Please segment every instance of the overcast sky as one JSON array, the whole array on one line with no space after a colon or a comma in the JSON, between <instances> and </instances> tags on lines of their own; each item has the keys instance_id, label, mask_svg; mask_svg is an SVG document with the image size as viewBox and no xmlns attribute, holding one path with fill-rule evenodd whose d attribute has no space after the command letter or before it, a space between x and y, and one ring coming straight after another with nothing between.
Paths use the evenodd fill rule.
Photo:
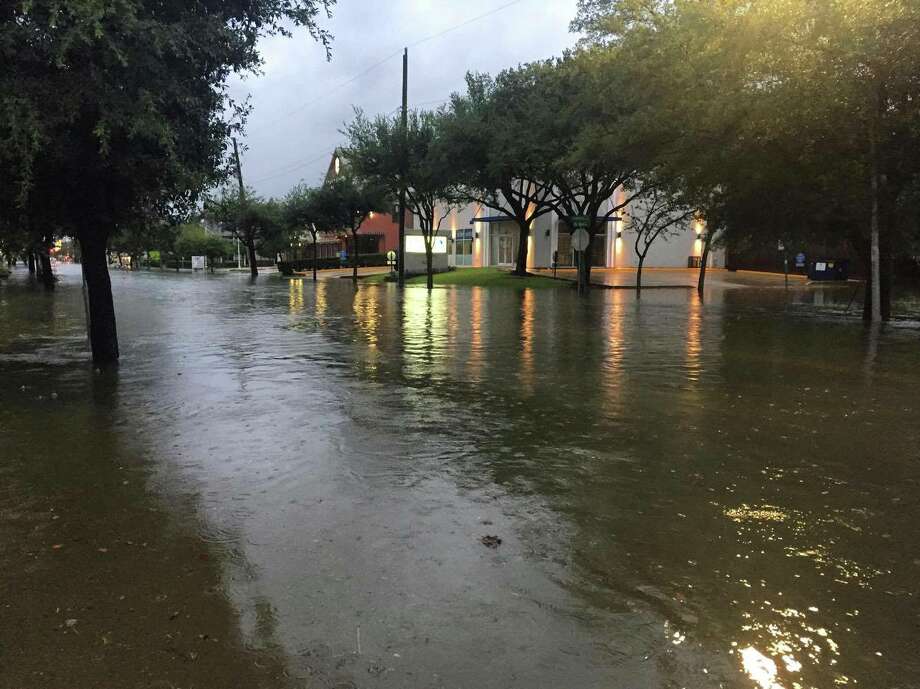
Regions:
<instances>
[{"instance_id":1,"label":"overcast sky","mask_svg":"<svg viewBox=\"0 0 920 689\"><path fill-rule=\"evenodd\" d=\"M230 91L236 99L250 95L253 111L248 122L242 168L246 183L265 196L282 196L297 182L320 183L329 163L331 151L343 140L339 131L358 106L370 115L393 112L401 103L401 49L407 45L410 50L409 99L410 107L436 108L454 91L462 89L467 70L494 73L506 67L559 54L574 44L577 37L567 31L578 0L354 0L338 0L332 19L322 22L334 35L332 62L325 62L323 50L305 32L297 31L292 39L277 37L263 41L264 74L233 83ZM473 21L476 17L495 11L489 16Z\"/></svg>"}]
</instances>

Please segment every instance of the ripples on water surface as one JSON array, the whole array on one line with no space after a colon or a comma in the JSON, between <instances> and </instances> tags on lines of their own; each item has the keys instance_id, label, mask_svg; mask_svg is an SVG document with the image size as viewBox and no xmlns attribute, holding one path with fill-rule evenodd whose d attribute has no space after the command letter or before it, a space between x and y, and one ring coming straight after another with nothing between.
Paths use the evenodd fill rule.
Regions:
<instances>
[{"instance_id":1,"label":"ripples on water surface","mask_svg":"<svg viewBox=\"0 0 920 689\"><path fill-rule=\"evenodd\" d=\"M93 472L105 483L114 467L139 467L144 499L191 523L220 569L221 586L237 611L247 645L283 649L292 676L312 677L315 686L403 687L753 687L757 689L917 687L920 674L920 425L918 332L912 328L889 329L876 336L837 316L850 293L777 290L713 289L704 307L689 290L649 290L639 305L628 291L597 291L584 301L567 291L406 290L264 277L256 286L237 276L114 275L123 360L118 376L99 376L86 367L78 273L67 269L54 297L25 288L21 273L0 287L0 421L16 438L1 469L0 512L28 512L33 495L51 493L73 510L103 512L91 490L65 498L49 475L80 481ZM36 452L49 428L67 452ZM487 533L504 539L496 552L478 542Z\"/></svg>"}]
</instances>

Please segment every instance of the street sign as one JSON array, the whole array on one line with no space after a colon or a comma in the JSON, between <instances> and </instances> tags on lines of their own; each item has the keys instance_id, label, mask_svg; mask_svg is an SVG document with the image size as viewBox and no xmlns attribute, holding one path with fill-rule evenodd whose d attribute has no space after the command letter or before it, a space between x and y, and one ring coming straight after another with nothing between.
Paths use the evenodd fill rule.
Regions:
<instances>
[{"instance_id":1,"label":"street sign","mask_svg":"<svg viewBox=\"0 0 920 689\"><path fill-rule=\"evenodd\" d=\"M572 246L576 251L581 252L588 248L590 237L586 229L578 228L572 235Z\"/></svg>"},{"instance_id":2,"label":"street sign","mask_svg":"<svg viewBox=\"0 0 920 689\"><path fill-rule=\"evenodd\" d=\"M806 255L803 253L799 253L795 258L795 264L797 268L804 268L806 264Z\"/></svg>"},{"instance_id":3,"label":"street sign","mask_svg":"<svg viewBox=\"0 0 920 689\"><path fill-rule=\"evenodd\" d=\"M582 229L587 230L590 225L590 219L586 216L572 216L570 219L570 223L574 231L575 230Z\"/></svg>"},{"instance_id":4,"label":"street sign","mask_svg":"<svg viewBox=\"0 0 920 689\"><path fill-rule=\"evenodd\" d=\"M192 256L192 269L196 271L200 270L204 270L206 266L206 256Z\"/></svg>"},{"instance_id":5,"label":"street sign","mask_svg":"<svg viewBox=\"0 0 920 689\"><path fill-rule=\"evenodd\" d=\"M387 262L388 266L393 267L397 264L396 263L397 255L395 251L391 250L386 254Z\"/></svg>"}]
</instances>

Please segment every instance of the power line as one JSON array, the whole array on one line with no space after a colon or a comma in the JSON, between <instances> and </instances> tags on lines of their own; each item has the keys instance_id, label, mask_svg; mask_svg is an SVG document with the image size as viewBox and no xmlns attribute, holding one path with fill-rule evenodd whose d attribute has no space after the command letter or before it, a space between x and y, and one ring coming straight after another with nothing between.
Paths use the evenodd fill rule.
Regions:
<instances>
[{"instance_id":1,"label":"power line","mask_svg":"<svg viewBox=\"0 0 920 689\"><path fill-rule=\"evenodd\" d=\"M328 90L322 98L325 99L331 94L337 92L365 76L372 71L381 66L393 58L402 54L402 49L380 60L354 76ZM321 99L318 98L305 103L291 111L268 123L259 129L263 130L266 129L318 103Z\"/></svg>"},{"instance_id":2,"label":"power line","mask_svg":"<svg viewBox=\"0 0 920 689\"><path fill-rule=\"evenodd\" d=\"M403 54L404 50L400 49L379 60L352 77L334 86L324 93L321 98L312 99L261 127L257 131L266 129L327 99L330 94L335 93L355 82L389 61ZM524 1L525 0L512 0L500 6L445 29L441 31L408 44L407 47L415 47L444 36L481 20L489 17Z\"/></svg>"},{"instance_id":3,"label":"power line","mask_svg":"<svg viewBox=\"0 0 920 689\"><path fill-rule=\"evenodd\" d=\"M334 151L334 150L324 152L308 160L297 163L280 170L280 171L253 181L252 184L256 184L274 179L291 173L308 166L321 159L332 155Z\"/></svg>"},{"instance_id":4,"label":"power line","mask_svg":"<svg viewBox=\"0 0 920 689\"><path fill-rule=\"evenodd\" d=\"M402 48L377 61L358 73L328 90L321 99L317 98L307 102L261 127L258 131L264 130L327 99L329 95L338 91L355 82L394 58L403 54ZM434 40L489 17L520 3L525 0L513 0L486 12L411 43L406 47L415 47ZM277 172L253 181L253 185L278 178L304 168L326 156L331 156L333 152L328 151L306 161L296 161L280 168L276 168ZM440 100L418 103L417 107L447 102L450 97ZM402 106L398 106L391 114L395 114Z\"/></svg>"},{"instance_id":5,"label":"power line","mask_svg":"<svg viewBox=\"0 0 920 689\"><path fill-rule=\"evenodd\" d=\"M440 37L488 17L500 12L510 7L518 4L525 0L513 0L503 5L444 30L436 34L426 37L408 45L408 47L415 47L422 44Z\"/></svg>"}]
</instances>

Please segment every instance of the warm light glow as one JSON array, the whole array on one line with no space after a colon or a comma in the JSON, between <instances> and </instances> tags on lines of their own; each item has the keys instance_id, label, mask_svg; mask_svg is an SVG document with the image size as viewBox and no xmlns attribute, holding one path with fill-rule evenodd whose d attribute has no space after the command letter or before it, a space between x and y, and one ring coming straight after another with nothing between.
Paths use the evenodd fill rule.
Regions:
<instances>
[{"instance_id":1,"label":"warm light glow","mask_svg":"<svg viewBox=\"0 0 920 689\"><path fill-rule=\"evenodd\" d=\"M527 289L522 291L521 296L522 302L521 306L520 341L520 381L525 390L532 393L535 380L535 369L534 342L536 307L534 290Z\"/></svg>"},{"instance_id":2,"label":"warm light glow","mask_svg":"<svg viewBox=\"0 0 920 689\"><path fill-rule=\"evenodd\" d=\"M742 663L745 671L760 689L784 689L783 685L777 681L777 667L775 662L761 653L756 649L752 647L748 647L741 651Z\"/></svg>"},{"instance_id":3,"label":"warm light glow","mask_svg":"<svg viewBox=\"0 0 920 689\"><path fill-rule=\"evenodd\" d=\"M337 155L334 159L334 170L336 176L340 173L341 165L340 160L338 156Z\"/></svg>"},{"instance_id":4,"label":"warm light glow","mask_svg":"<svg viewBox=\"0 0 920 689\"><path fill-rule=\"evenodd\" d=\"M291 279L289 282L289 312L293 314L303 311L305 305L304 300L304 285L302 279Z\"/></svg>"},{"instance_id":5,"label":"warm light glow","mask_svg":"<svg viewBox=\"0 0 920 689\"><path fill-rule=\"evenodd\" d=\"M369 215L369 218L372 219L375 217L375 212L371 211Z\"/></svg>"}]
</instances>

